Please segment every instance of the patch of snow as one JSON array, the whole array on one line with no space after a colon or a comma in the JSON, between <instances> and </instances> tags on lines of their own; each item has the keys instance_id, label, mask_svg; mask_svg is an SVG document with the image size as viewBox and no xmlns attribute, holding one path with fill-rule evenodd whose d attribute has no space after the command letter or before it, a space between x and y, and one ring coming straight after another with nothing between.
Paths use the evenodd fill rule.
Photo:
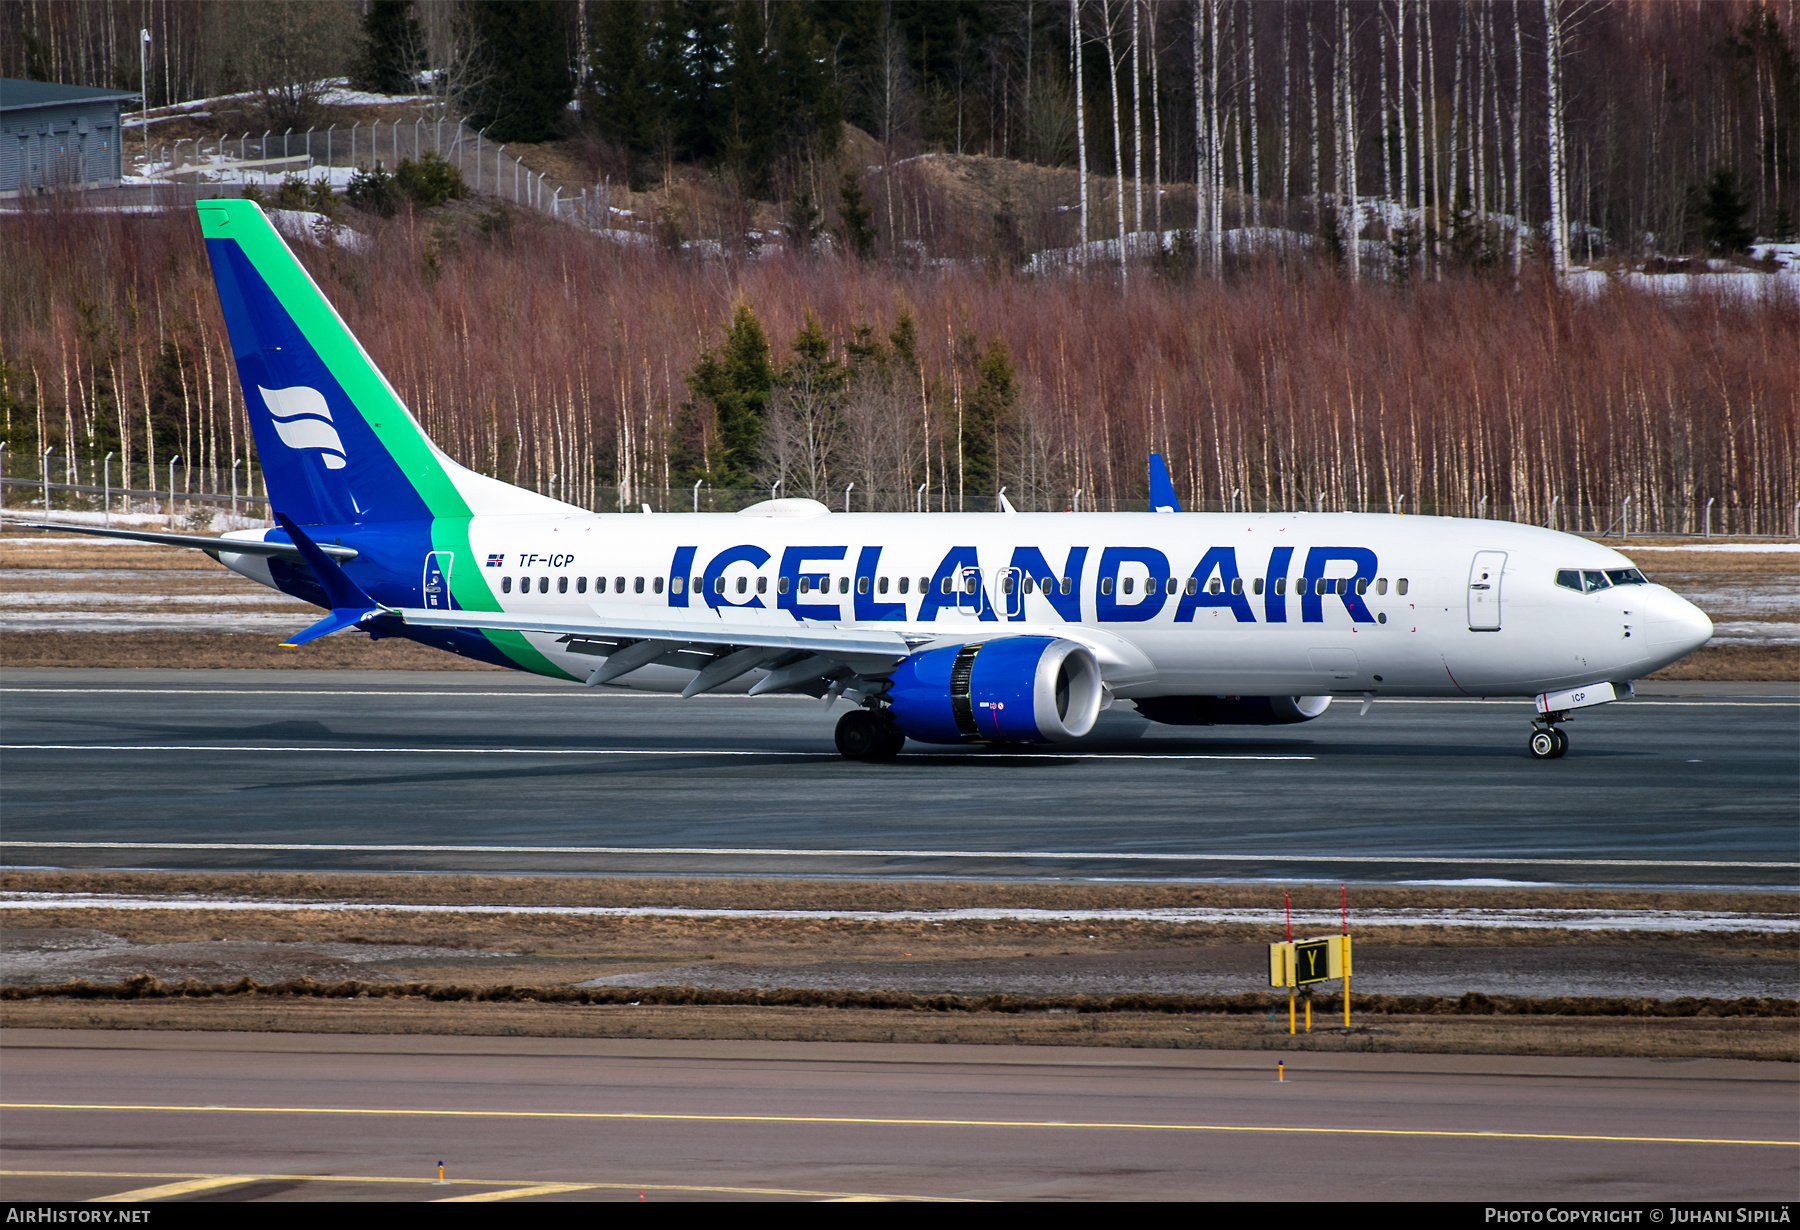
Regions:
<instances>
[{"instance_id":1,"label":"patch of snow","mask_svg":"<svg viewBox=\"0 0 1800 1230\"><path fill-rule=\"evenodd\" d=\"M0 893L0 909L74 909L373 913L494 914L616 918L629 917L928 923L1014 921L1040 923L1143 922L1200 925L1280 926L1286 917L1281 909L1229 908L1093 909L984 908L937 910L815 910L489 905L441 905L255 900L190 896L159 898L101 894L13 892ZM1800 916L1793 914L1663 910L1552 908L1491 909L1394 908L1356 911L1359 927L1392 926L1594 931L1793 933L1800 930ZM1306 930L1335 930L1340 922L1339 910L1293 910L1292 923Z\"/></svg>"},{"instance_id":2,"label":"patch of snow","mask_svg":"<svg viewBox=\"0 0 1800 1230\"><path fill-rule=\"evenodd\" d=\"M272 225L285 236L311 243L317 246L336 246L360 254L366 254L369 249L368 237L343 224L335 222L316 212L268 209L266 213Z\"/></svg>"},{"instance_id":3,"label":"patch of snow","mask_svg":"<svg viewBox=\"0 0 1800 1230\"><path fill-rule=\"evenodd\" d=\"M1774 262L1779 269L1786 271L1800 270L1800 242L1772 242L1759 240L1750 247L1750 255L1753 260L1765 260Z\"/></svg>"},{"instance_id":4,"label":"patch of snow","mask_svg":"<svg viewBox=\"0 0 1800 1230\"><path fill-rule=\"evenodd\" d=\"M1636 272L1611 273L1587 268L1571 268L1565 276L1565 285L1572 290L1596 296L1616 285L1677 296L1711 293L1768 301L1790 299L1800 303L1800 272L1759 273L1741 269L1720 273L1675 273L1650 275Z\"/></svg>"},{"instance_id":5,"label":"patch of snow","mask_svg":"<svg viewBox=\"0 0 1800 1230\"><path fill-rule=\"evenodd\" d=\"M1800 553L1800 543L1708 543L1702 542L1689 545L1658 545L1630 546L1625 548L1633 553L1653 551L1684 551L1763 553Z\"/></svg>"}]
</instances>

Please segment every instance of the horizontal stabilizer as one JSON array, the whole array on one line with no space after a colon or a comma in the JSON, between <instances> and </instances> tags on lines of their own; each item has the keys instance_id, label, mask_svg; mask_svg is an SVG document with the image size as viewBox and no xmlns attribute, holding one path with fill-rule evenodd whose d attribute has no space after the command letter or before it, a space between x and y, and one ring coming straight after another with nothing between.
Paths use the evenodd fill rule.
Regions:
<instances>
[{"instance_id":1,"label":"horizontal stabilizer","mask_svg":"<svg viewBox=\"0 0 1800 1230\"><path fill-rule=\"evenodd\" d=\"M222 553L297 560L303 558L299 548L291 543L221 537L106 528L52 523L9 523L19 528L59 531L202 550L215 555ZM317 548L334 559L344 561L356 558L359 552L353 548L336 545L327 545Z\"/></svg>"},{"instance_id":2,"label":"horizontal stabilizer","mask_svg":"<svg viewBox=\"0 0 1800 1230\"><path fill-rule=\"evenodd\" d=\"M327 617L299 632L290 636L281 642L282 647L296 647L316 639L355 625L363 621L386 613L385 608L374 607L366 609L347 608L333 610Z\"/></svg>"}]
</instances>

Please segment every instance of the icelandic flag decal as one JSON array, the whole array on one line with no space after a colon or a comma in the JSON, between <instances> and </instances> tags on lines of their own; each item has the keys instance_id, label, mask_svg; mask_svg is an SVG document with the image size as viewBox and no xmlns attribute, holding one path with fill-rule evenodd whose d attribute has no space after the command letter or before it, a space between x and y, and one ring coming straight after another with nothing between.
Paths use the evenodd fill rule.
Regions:
<instances>
[{"instance_id":1,"label":"icelandic flag decal","mask_svg":"<svg viewBox=\"0 0 1800 1230\"><path fill-rule=\"evenodd\" d=\"M487 556L486 567L491 568L503 567L504 553L494 553Z\"/></svg>"}]
</instances>

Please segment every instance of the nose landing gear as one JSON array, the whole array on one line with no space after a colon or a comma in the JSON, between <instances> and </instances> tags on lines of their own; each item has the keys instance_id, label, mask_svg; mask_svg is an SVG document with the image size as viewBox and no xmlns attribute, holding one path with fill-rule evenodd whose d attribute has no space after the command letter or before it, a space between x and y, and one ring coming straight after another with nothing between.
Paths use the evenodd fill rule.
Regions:
<instances>
[{"instance_id":1,"label":"nose landing gear","mask_svg":"<svg viewBox=\"0 0 1800 1230\"><path fill-rule=\"evenodd\" d=\"M1567 720L1567 714L1562 712L1545 714L1533 722L1533 729L1528 741L1528 748L1532 757L1538 759L1556 759L1566 754L1569 746L1568 735L1556 726L1557 722Z\"/></svg>"},{"instance_id":2,"label":"nose landing gear","mask_svg":"<svg viewBox=\"0 0 1800 1230\"><path fill-rule=\"evenodd\" d=\"M858 708L847 713L839 720L835 732L835 745L842 756L854 760L870 760L889 759L899 754L905 744L905 737L892 717L885 709Z\"/></svg>"}]
</instances>

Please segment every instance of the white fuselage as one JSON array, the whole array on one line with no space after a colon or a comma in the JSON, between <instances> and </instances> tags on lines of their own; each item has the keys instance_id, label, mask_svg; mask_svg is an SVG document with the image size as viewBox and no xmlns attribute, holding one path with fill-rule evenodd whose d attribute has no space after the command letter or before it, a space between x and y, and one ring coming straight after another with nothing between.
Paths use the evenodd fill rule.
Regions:
<instances>
[{"instance_id":1,"label":"white fuselage","mask_svg":"<svg viewBox=\"0 0 1800 1230\"><path fill-rule=\"evenodd\" d=\"M1578 537L1509 522L1361 514L830 514L816 507L810 515L590 514L475 517L468 526L472 559L456 558L453 568L477 567L504 612L630 620L678 611L685 618L719 614L789 628L801 621L840 626L868 624L943 644L1025 633L1066 637L1090 646L1117 697L1368 694L1387 696L1527 695L1645 675L1700 647L1712 634L1707 616L1662 585L1623 584L1584 593L1556 584L1559 570L1628 570L1632 563L1613 549ZM550 634L525 634L556 671L583 678L595 663ZM693 672L654 663L613 681L620 686L679 691ZM268 584L266 566L228 556L240 570ZM755 671L734 684L741 691L762 675Z\"/></svg>"}]
</instances>

